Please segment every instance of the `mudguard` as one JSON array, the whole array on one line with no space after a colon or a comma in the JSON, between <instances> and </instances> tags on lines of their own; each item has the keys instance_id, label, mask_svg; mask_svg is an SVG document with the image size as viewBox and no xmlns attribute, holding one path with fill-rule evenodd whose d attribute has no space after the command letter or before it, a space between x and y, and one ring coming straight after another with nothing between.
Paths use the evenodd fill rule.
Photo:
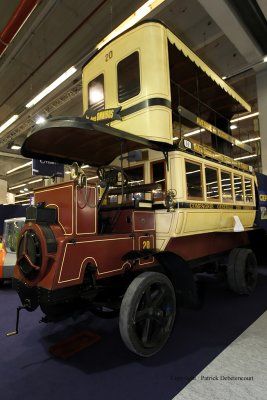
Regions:
<instances>
[{"instance_id":1,"label":"mudguard","mask_svg":"<svg viewBox=\"0 0 267 400\"><path fill-rule=\"evenodd\" d=\"M167 251L161 252L153 255L156 259L164 269L165 273L171 281L174 287L179 304L188 308L199 308L202 304L202 297L201 295L193 274L187 262L182 258L174 253Z\"/></svg>"}]
</instances>

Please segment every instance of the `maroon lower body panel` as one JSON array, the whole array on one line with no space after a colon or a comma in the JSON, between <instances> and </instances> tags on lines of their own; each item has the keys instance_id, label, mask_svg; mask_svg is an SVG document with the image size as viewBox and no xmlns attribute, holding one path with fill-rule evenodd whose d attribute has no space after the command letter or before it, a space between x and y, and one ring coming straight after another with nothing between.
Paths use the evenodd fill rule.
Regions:
<instances>
[{"instance_id":1,"label":"maroon lower body panel","mask_svg":"<svg viewBox=\"0 0 267 400\"><path fill-rule=\"evenodd\" d=\"M172 238L171 238L165 250L170 251L178 255L187 261L195 260L201 258L231 250L232 248L245 246L249 244L249 238L247 232L213 232L201 234Z\"/></svg>"}]
</instances>

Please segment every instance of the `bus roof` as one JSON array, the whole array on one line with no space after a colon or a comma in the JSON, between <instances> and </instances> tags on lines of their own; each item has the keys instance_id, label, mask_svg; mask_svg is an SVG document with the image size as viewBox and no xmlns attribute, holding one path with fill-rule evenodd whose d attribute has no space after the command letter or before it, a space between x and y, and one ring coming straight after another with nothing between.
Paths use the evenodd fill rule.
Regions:
<instances>
[{"instance_id":1,"label":"bus roof","mask_svg":"<svg viewBox=\"0 0 267 400\"><path fill-rule=\"evenodd\" d=\"M70 164L75 161L81 164L85 163L96 167L109 164L118 156L133 150L148 148L164 152L174 149L176 146L165 144L167 143L156 142L110 127L106 125L89 121L84 118L72 117L56 117L48 120L41 126L37 126L25 140L21 149L21 153L24 157Z\"/></svg>"}]
</instances>

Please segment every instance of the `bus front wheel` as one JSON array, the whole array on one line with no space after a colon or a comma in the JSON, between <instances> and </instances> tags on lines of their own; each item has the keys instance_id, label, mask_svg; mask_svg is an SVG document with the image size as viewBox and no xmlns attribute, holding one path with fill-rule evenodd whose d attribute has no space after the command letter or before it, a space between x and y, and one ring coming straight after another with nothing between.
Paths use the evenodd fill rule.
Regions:
<instances>
[{"instance_id":1,"label":"bus front wheel","mask_svg":"<svg viewBox=\"0 0 267 400\"><path fill-rule=\"evenodd\" d=\"M172 330L175 319L176 311L176 301L174 289L172 283L164 274L156 272L144 272L135 278L128 287L123 298L121 305L119 321L119 326L122 339L128 349L137 354L144 357L149 357L160 351L168 339Z\"/></svg>"}]
</instances>

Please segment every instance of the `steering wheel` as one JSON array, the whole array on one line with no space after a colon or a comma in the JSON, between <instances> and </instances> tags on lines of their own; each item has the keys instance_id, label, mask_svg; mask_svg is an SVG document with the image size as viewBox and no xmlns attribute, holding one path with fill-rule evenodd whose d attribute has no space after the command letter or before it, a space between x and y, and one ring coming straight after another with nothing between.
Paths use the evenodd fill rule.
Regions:
<instances>
[{"instance_id":1,"label":"steering wheel","mask_svg":"<svg viewBox=\"0 0 267 400\"><path fill-rule=\"evenodd\" d=\"M123 186L128 184L128 179L127 175L123 169L119 167L99 167L97 170L97 174L100 180L100 185L101 187L112 186L118 187ZM119 176L120 173L120 178Z\"/></svg>"}]
</instances>

